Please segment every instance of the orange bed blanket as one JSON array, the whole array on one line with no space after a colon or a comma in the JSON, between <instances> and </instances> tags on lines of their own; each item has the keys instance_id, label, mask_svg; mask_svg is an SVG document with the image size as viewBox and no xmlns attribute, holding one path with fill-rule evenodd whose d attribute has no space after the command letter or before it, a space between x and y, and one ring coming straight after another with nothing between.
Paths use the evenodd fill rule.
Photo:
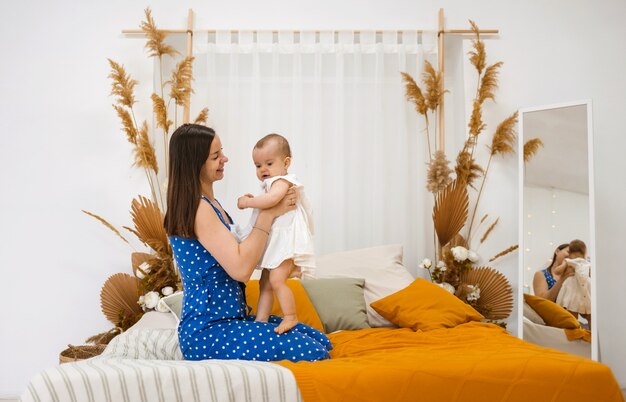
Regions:
<instances>
[{"instance_id":1,"label":"orange bed blanket","mask_svg":"<svg viewBox=\"0 0 626 402\"><path fill-rule=\"evenodd\" d=\"M609 367L597 362L531 344L512 336L496 325L476 322L472 322L452 328L424 332L407 329L378 328L339 332L330 335L334 348L331 354L332 359L318 362L279 363L293 372L305 402L328 401L441 401L449 402L472 401L543 402L623 401L622 393Z\"/></svg>"}]
</instances>

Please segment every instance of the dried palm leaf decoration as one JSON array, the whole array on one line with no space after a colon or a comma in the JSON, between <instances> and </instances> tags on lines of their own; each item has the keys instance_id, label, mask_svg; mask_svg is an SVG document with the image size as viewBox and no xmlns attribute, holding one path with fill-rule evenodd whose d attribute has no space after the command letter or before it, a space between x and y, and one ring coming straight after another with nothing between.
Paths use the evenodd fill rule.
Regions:
<instances>
[{"instance_id":1,"label":"dried palm leaf decoration","mask_svg":"<svg viewBox=\"0 0 626 402\"><path fill-rule=\"evenodd\" d=\"M446 245L454 236L458 234L465 224L468 216L469 200L466 185L463 181L454 180L442 191L439 192L433 210L433 220L440 246Z\"/></svg>"},{"instance_id":2,"label":"dried palm leaf decoration","mask_svg":"<svg viewBox=\"0 0 626 402\"><path fill-rule=\"evenodd\" d=\"M101 309L107 319L118 327L123 322L127 322L136 316L142 313L141 308L138 303L140 283L138 279L130 275L123 273L118 273L109 277L101 289Z\"/></svg>"},{"instance_id":3,"label":"dried palm leaf decoration","mask_svg":"<svg viewBox=\"0 0 626 402\"><path fill-rule=\"evenodd\" d=\"M504 275L498 271L490 267L478 267L462 272L460 276L460 283L470 285L478 285L480 292L480 296L476 302L478 309L486 318L493 319L504 319L508 317L512 311L513 307L513 296L511 287L508 281Z\"/></svg>"},{"instance_id":4,"label":"dried palm leaf decoration","mask_svg":"<svg viewBox=\"0 0 626 402\"><path fill-rule=\"evenodd\" d=\"M131 214L136 231L139 239L150 247L161 257L168 257L172 255L171 247L169 245L166 232L163 223L163 217L158 205L142 195L132 201Z\"/></svg>"}]
</instances>

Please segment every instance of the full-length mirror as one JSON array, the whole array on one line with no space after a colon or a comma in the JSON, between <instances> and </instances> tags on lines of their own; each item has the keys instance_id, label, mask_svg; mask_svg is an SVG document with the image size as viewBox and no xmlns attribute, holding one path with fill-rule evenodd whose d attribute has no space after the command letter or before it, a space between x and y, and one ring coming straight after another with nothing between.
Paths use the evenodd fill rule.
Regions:
<instances>
[{"instance_id":1,"label":"full-length mirror","mask_svg":"<svg viewBox=\"0 0 626 402\"><path fill-rule=\"evenodd\" d=\"M597 345L595 313L595 248L591 112L591 101L584 101L520 110L520 276L521 334L526 341L592 358L597 360Z\"/></svg>"}]
</instances>

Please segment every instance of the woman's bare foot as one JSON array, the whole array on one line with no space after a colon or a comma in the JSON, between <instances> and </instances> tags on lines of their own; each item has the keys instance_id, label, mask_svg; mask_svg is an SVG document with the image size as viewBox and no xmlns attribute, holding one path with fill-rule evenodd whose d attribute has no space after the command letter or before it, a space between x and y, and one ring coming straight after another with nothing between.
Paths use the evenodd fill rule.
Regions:
<instances>
[{"instance_id":1,"label":"woman's bare foot","mask_svg":"<svg viewBox=\"0 0 626 402\"><path fill-rule=\"evenodd\" d=\"M296 315L286 315L281 322L274 330L277 334L282 334L288 331L298 324L298 320Z\"/></svg>"}]
</instances>

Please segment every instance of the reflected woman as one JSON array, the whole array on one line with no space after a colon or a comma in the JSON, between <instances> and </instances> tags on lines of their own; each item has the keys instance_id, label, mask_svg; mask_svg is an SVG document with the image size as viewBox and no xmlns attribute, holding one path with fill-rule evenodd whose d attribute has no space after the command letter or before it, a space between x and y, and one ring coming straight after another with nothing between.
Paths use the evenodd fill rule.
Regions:
<instances>
[{"instance_id":1,"label":"reflected woman","mask_svg":"<svg viewBox=\"0 0 626 402\"><path fill-rule=\"evenodd\" d=\"M575 273L573 268L564 261L569 255L569 242L558 246L555 250L550 266L534 274L533 283L534 294L538 296L555 302L558 294L564 281ZM555 272L556 268L562 268L563 270L561 275Z\"/></svg>"}]
</instances>

